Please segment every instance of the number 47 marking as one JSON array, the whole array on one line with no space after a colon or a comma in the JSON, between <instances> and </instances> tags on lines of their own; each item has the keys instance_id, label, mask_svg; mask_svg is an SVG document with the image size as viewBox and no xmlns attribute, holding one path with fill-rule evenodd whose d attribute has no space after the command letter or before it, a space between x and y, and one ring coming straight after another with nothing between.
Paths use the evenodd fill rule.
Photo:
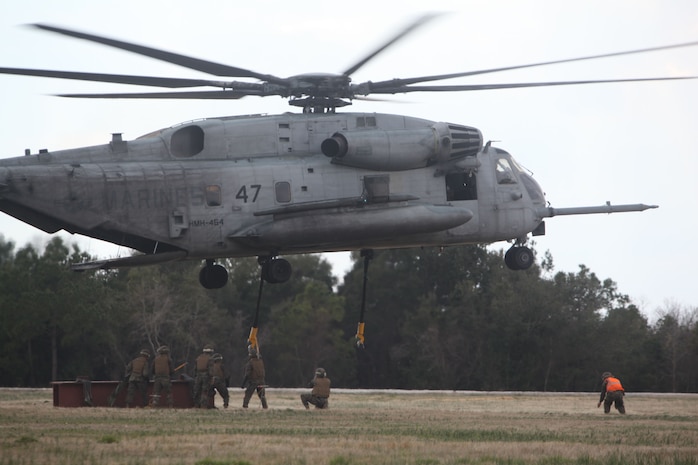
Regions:
<instances>
[{"instance_id":1,"label":"number 47 marking","mask_svg":"<svg viewBox=\"0 0 698 465\"><path fill-rule=\"evenodd\" d=\"M249 185L250 193L248 195L248 186L243 185L239 190L236 195L236 199L241 199L245 204L249 201L253 203L257 200L259 192L262 186L258 184ZM250 194L252 198L250 201Z\"/></svg>"}]
</instances>

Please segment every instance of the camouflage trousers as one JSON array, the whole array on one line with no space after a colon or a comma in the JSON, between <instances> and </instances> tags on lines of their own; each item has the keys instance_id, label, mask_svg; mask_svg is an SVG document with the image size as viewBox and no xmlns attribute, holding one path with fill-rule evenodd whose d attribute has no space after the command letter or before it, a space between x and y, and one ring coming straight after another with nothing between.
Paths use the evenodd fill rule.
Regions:
<instances>
[{"instance_id":1,"label":"camouflage trousers","mask_svg":"<svg viewBox=\"0 0 698 465\"><path fill-rule=\"evenodd\" d=\"M224 402L224 407L227 408L229 404L229 393L224 379L214 376L212 380L209 395L214 397L217 391L222 398Z\"/></svg>"},{"instance_id":2,"label":"camouflage trousers","mask_svg":"<svg viewBox=\"0 0 698 465\"><path fill-rule=\"evenodd\" d=\"M255 383L247 384L243 401L243 408L248 408L249 402L251 398L255 391L260 399L263 408L267 410L268 406L265 393L265 389L263 385L259 385Z\"/></svg>"},{"instance_id":3,"label":"camouflage trousers","mask_svg":"<svg viewBox=\"0 0 698 465\"><path fill-rule=\"evenodd\" d=\"M207 372L197 372L194 382L193 395L194 407L199 408L208 408L208 398L211 387L211 378Z\"/></svg>"},{"instance_id":4,"label":"camouflage trousers","mask_svg":"<svg viewBox=\"0 0 698 465\"><path fill-rule=\"evenodd\" d=\"M153 389L153 400L152 404L154 407L158 406L162 391L167 396L168 406L173 408L172 386L170 378L167 376L157 376L154 378Z\"/></svg>"},{"instance_id":5,"label":"camouflage trousers","mask_svg":"<svg viewBox=\"0 0 698 465\"><path fill-rule=\"evenodd\" d=\"M329 403L328 398L324 397L320 397L312 394L301 394L300 398L305 408L307 409L309 408L309 404L313 404L316 408L321 409L325 409L329 407Z\"/></svg>"},{"instance_id":6,"label":"camouflage trousers","mask_svg":"<svg viewBox=\"0 0 698 465\"><path fill-rule=\"evenodd\" d=\"M132 376L128 382L128 386L126 400L126 408L130 407L134 400L135 391L137 388L141 396L141 402L143 407L147 406L147 388L148 380L142 377L136 377Z\"/></svg>"}]
</instances>

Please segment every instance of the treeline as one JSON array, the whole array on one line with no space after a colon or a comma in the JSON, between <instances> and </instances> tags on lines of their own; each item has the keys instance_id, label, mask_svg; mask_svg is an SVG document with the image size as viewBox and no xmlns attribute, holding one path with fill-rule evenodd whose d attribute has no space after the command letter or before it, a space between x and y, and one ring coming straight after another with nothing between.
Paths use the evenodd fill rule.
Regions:
<instances>
[{"instance_id":1,"label":"treeline","mask_svg":"<svg viewBox=\"0 0 698 465\"><path fill-rule=\"evenodd\" d=\"M584 265L575 273L555 272L549 253L525 273L507 270L501 254L479 246L447 248L377 251L369 267L366 313L366 348L356 349L354 342L361 304L364 261L356 254L353 268L338 287L329 263L318 255L290 256L295 271L288 283L262 286L259 339L267 370L267 382L274 387L304 387L317 365L326 368L335 387L482 390L590 391L599 389L601 371L613 371L629 391L698 392L698 309L667 304L657 321L651 324L627 296L619 292L612 279L601 280ZM246 347L260 288L259 267L255 258L226 260L231 280L222 290L205 290L198 284L198 261L92 273L69 272L69 264L94 258L55 237L42 252L29 245L18 248L0 238L0 386L45 386L53 380L70 380L83 375L99 380L120 378L125 365L144 347L154 353L158 345L167 344L177 365L188 362L183 371L191 374L191 364L207 342L223 355L231 386L239 386L247 353Z\"/></svg>"}]
</instances>

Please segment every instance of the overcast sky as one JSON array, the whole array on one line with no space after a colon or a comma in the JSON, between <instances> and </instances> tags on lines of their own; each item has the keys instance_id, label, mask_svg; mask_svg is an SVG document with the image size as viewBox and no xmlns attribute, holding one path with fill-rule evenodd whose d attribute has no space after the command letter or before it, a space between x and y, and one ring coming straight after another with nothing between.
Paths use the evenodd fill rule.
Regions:
<instances>
[{"instance_id":1,"label":"overcast sky","mask_svg":"<svg viewBox=\"0 0 698 465\"><path fill-rule=\"evenodd\" d=\"M691 0L490 1L282 1L248 2L226 1L44 1L6 6L0 19L0 66L179 77L210 77L193 71L106 47L21 26L41 22L98 34L283 77L308 72L341 72L413 19L427 12L448 12L377 57L352 76L354 82L457 72L591 55L698 40L698 3ZM695 279L698 249L691 234L698 229L696 173L698 166L698 84L697 80L435 94L390 95L387 102L358 102L343 110L394 113L474 126L532 171L553 207L630 203L658 204L661 208L639 213L548 218L546 236L535 238L538 253L551 252L557 271L576 272L582 263L602 279L611 278L649 317L669 305L698 306ZM24 154L24 148L54 150L108 143L111 132L122 132L127 141L159 128L194 119L218 116L293 111L281 97L248 98L237 101L112 101L61 99L50 94L140 90L134 87L30 77L0 76L0 159ZM532 69L449 81L444 83L486 83L698 75L698 47ZM18 245L45 242L49 236L0 213L0 232ZM103 256L128 255L128 251L90 239L66 236L84 250ZM347 254L330 254L341 274Z\"/></svg>"}]
</instances>

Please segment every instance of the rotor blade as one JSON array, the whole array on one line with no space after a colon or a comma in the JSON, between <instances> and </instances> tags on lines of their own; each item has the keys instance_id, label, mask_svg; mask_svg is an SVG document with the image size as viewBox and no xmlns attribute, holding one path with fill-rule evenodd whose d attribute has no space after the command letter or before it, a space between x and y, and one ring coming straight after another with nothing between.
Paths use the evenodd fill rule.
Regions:
<instances>
[{"instance_id":1,"label":"rotor blade","mask_svg":"<svg viewBox=\"0 0 698 465\"><path fill-rule=\"evenodd\" d=\"M371 88L376 89L383 87L392 87L432 81L477 75L487 74L520 69L572 62L619 56L651 52L686 47L690 47L698 45L698 41L668 45L641 49L574 58L535 63L504 67L479 70L457 73L417 77L401 79L399 78L385 81L371 82Z\"/></svg>"},{"instance_id":2,"label":"rotor blade","mask_svg":"<svg viewBox=\"0 0 698 465\"><path fill-rule=\"evenodd\" d=\"M352 74L380 53L419 27L441 14L431 13L433 14L427 14L422 16L402 30L398 34L374 51L352 66L343 72L343 75L348 76Z\"/></svg>"},{"instance_id":3,"label":"rotor blade","mask_svg":"<svg viewBox=\"0 0 698 465\"><path fill-rule=\"evenodd\" d=\"M218 76L241 77L249 77L284 85L286 84L286 80L271 75L261 74L248 70L199 59L157 49L103 37L43 24L33 24L33 26L43 30L57 33L76 38L90 41L128 51L192 69Z\"/></svg>"},{"instance_id":4,"label":"rotor blade","mask_svg":"<svg viewBox=\"0 0 698 465\"><path fill-rule=\"evenodd\" d=\"M561 81L543 82L517 83L493 84L455 85L427 86L400 86L391 88L385 87L375 91L371 90L371 93L384 94L390 94L416 92L436 92L459 91L467 91L490 90L516 88L526 88L556 86L593 84L631 82L661 81L672 80L683 80L698 79L698 76L688 76L686 77L668 77L601 80Z\"/></svg>"},{"instance_id":5,"label":"rotor blade","mask_svg":"<svg viewBox=\"0 0 698 465\"><path fill-rule=\"evenodd\" d=\"M359 96L353 96L352 99L355 100L374 102L386 102L401 103L405 103L407 102L380 98L372 97L357 95Z\"/></svg>"},{"instance_id":6,"label":"rotor blade","mask_svg":"<svg viewBox=\"0 0 698 465\"><path fill-rule=\"evenodd\" d=\"M72 98L88 98L121 99L199 99L203 100L210 99L239 99L248 96L255 95L259 96L268 95L275 95L258 92L234 91L219 90L221 91L206 91L172 92L148 93L111 93L79 94L57 94L54 96Z\"/></svg>"},{"instance_id":7,"label":"rotor blade","mask_svg":"<svg viewBox=\"0 0 698 465\"><path fill-rule=\"evenodd\" d=\"M170 78L112 74L91 73L50 70L15 68L0 68L0 74L22 75L88 81L90 81L162 87L172 88L187 87L212 86L217 87L233 87L228 83L219 81L196 79Z\"/></svg>"}]
</instances>

